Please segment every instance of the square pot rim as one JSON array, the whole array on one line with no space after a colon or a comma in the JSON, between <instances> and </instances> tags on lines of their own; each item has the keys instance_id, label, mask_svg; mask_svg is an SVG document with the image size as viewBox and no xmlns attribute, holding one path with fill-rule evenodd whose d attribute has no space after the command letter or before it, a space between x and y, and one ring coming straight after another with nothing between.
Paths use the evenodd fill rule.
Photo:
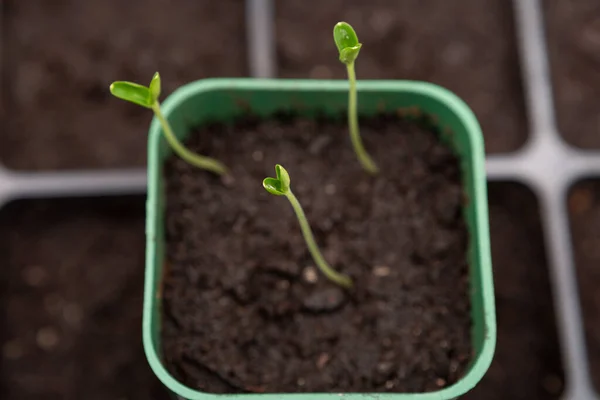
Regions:
<instances>
[{"instance_id":1,"label":"square pot rim","mask_svg":"<svg viewBox=\"0 0 600 400\"><path fill-rule=\"evenodd\" d=\"M352 400L437 400L455 398L467 392L477 384L488 370L494 355L496 343L496 318L490 245L484 145L480 126L473 112L462 99L447 89L429 82L406 80L361 80L357 82L357 92L409 92L429 97L444 105L455 114L466 128L469 143L472 150L468 156L472 167L474 199L475 215L474 224L480 234L478 238L477 267L480 273L483 320L485 333L482 347L465 375L452 385L437 391L404 393L327 393L313 392L305 393L215 394L194 390L176 380L164 366L152 336L153 306L160 299L154 291L156 284L154 266L156 234L153 221L157 218L157 211L151 204L157 204L161 195L156 184L161 174L161 164L158 150L162 132L158 120L153 116L148 138L148 190L146 208L146 250L142 336L145 354L153 372L168 389L185 399L194 400L333 400L339 399ZM229 78L210 78L192 82L182 86L173 92L162 105L163 112L167 120L171 113L198 93L216 91L231 90L251 92L255 90L271 91L288 90L310 92L348 90L348 80Z\"/></svg>"}]
</instances>

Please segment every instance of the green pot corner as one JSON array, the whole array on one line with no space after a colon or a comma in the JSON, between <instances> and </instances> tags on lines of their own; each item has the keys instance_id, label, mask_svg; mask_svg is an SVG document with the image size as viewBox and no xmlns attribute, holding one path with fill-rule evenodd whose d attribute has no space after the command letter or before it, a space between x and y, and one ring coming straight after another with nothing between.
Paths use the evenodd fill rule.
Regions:
<instances>
[{"instance_id":1,"label":"green pot corner","mask_svg":"<svg viewBox=\"0 0 600 400\"><path fill-rule=\"evenodd\" d=\"M146 217L146 262L143 317L143 343L148 361L155 374L172 393L189 400L231 400L235 399L286 400L360 400L367 399L390 400L437 400L454 399L472 389L484 376L493 358L496 340L496 324L489 230L484 146L480 127L472 111L461 99L448 90L426 82L410 81L364 81L357 82L359 115L367 115L404 108L415 107L436 117L442 133L441 139L447 141L460 157L466 196L465 213L470 235L469 262L473 329L472 338L474 356L468 372L456 383L439 391L422 393L314 393L219 395L201 392L185 386L172 377L161 361L160 351L161 285L165 256L163 216L165 205L162 165L171 151L162 135L158 120L154 119L150 127L148 143L148 191ZM227 121L250 110L259 116L268 117L277 111L293 109L305 116L314 116L319 111L337 113L347 108L348 82L344 80L299 80L238 78L240 79L209 79L193 82L180 88L167 98L163 105L164 114L181 140L185 138L189 124L200 124L209 119Z\"/></svg>"}]
</instances>

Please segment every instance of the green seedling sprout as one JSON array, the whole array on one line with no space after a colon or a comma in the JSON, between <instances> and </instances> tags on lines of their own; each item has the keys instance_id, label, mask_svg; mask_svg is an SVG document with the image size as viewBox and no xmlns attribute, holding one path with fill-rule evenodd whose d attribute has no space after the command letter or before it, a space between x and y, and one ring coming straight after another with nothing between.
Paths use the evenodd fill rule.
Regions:
<instances>
[{"instance_id":1,"label":"green seedling sprout","mask_svg":"<svg viewBox=\"0 0 600 400\"><path fill-rule=\"evenodd\" d=\"M196 154L187 149L176 137L170 125L162 113L159 101L159 97L161 92L161 82L159 73L156 71L148 87L131 82L123 81L116 81L110 85L110 90L111 94L120 99L131 102L146 108L152 109L160 123L166 139L172 148L182 159L195 166L215 173L219 175L225 175L228 169L220 162L212 158Z\"/></svg>"},{"instance_id":2,"label":"green seedling sprout","mask_svg":"<svg viewBox=\"0 0 600 400\"><path fill-rule=\"evenodd\" d=\"M290 178L288 173L283 166L278 164L275 166L276 178L268 177L263 180L263 187L271 194L278 196L285 196L290 202L299 222L304 239L313 258L318 267L328 279L343 287L348 288L352 287L352 281L348 276L338 273L327 264L318 247L311 229L304 212L299 202L293 193L290 186Z\"/></svg>"},{"instance_id":3,"label":"green seedling sprout","mask_svg":"<svg viewBox=\"0 0 600 400\"><path fill-rule=\"evenodd\" d=\"M347 22L338 22L334 27L333 34L335 43L339 51L339 60L346 65L350 87L349 91L348 112L348 122L352 144L357 157L363 168L371 174L377 174L379 171L375 163L365 149L361 139L358 123L357 107L356 77L354 64L362 46L359 42L356 34L353 28Z\"/></svg>"}]
</instances>

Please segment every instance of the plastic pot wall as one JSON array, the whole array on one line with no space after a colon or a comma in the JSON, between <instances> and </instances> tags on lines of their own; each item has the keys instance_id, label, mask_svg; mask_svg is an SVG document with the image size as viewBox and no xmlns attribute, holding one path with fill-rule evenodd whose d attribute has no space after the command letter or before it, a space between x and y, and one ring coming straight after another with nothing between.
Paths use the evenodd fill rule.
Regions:
<instances>
[{"instance_id":1,"label":"plastic pot wall","mask_svg":"<svg viewBox=\"0 0 600 400\"><path fill-rule=\"evenodd\" d=\"M470 269L470 291L472 310L472 335L473 359L468 371L463 378L451 386L435 392L419 393L344 393L343 398L349 400L365 399L398 400L431 400L454 399L474 387L487 371L493 357L496 339L496 327L490 249L483 139L477 120L465 103L452 93L438 86L422 82L406 81L360 81L358 85L358 106L360 115L372 115L382 111L393 111L408 107L415 107L436 117L443 133L440 139L448 142L460 156L464 188L467 200L464 211L469 229L470 243L468 254ZM190 124L200 124L208 120L228 121L250 110L255 114L267 118L277 111L293 109L306 117L315 116L318 111L335 114L347 108L348 85L346 81L307 80L210 79L191 83L174 92L164 103L164 112L180 139L184 139ZM169 390L182 398L192 400L225 400L242 398L268 400L332 400L341 398L339 393L217 395L198 391L185 386L172 377L161 361L161 346L160 342L163 264L165 260L164 227L165 194L162 167L171 151L155 118L150 128L148 147L148 193L146 217L146 265L143 324L143 340L147 358L154 372Z\"/></svg>"}]
</instances>

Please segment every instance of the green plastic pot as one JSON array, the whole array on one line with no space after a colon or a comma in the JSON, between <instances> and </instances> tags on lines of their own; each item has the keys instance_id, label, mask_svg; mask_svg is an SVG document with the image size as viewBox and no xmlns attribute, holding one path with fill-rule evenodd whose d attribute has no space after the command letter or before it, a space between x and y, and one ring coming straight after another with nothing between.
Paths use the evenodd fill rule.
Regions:
<instances>
[{"instance_id":1,"label":"green plastic pot","mask_svg":"<svg viewBox=\"0 0 600 400\"><path fill-rule=\"evenodd\" d=\"M472 308L472 332L473 360L466 375L453 385L435 392L419 393L348 393L268 394L219 395L201 392L185 386L172 377L161 361L160 341L162 277L165 258L164 227L165 194L162 167L171 150L163 137L158 121L154 119L150 128L148 147L148 188L146 234L146 264L143 327L143 342L149 364L157 376L172 393L189 400L238 400L242 399L279 400L357 400L362 399L397 400L436 400L456 398L474 387L487 371L493 357L496 339L496 324L490 248L484 149L481 131L475 116L465 103L448 90L429 83L410 81L359 81L358 86L359 114L367 115L414 106L436 117L444 133L440 138L454 147L460 157L467 200L465 207L465 214L470 234L470 247L467 255L470 267L470 292ZM347 107L348 85L346 81L310 80L208 79L191 83L180 88L165 101L163 111L180 139L184 139L190 124L200 124L209 119L227 121L251 109L254 113L267 118L278 110L293 109L307 116L313 116L319 111L338 113Z\"/></svg>"}]
</instances>

